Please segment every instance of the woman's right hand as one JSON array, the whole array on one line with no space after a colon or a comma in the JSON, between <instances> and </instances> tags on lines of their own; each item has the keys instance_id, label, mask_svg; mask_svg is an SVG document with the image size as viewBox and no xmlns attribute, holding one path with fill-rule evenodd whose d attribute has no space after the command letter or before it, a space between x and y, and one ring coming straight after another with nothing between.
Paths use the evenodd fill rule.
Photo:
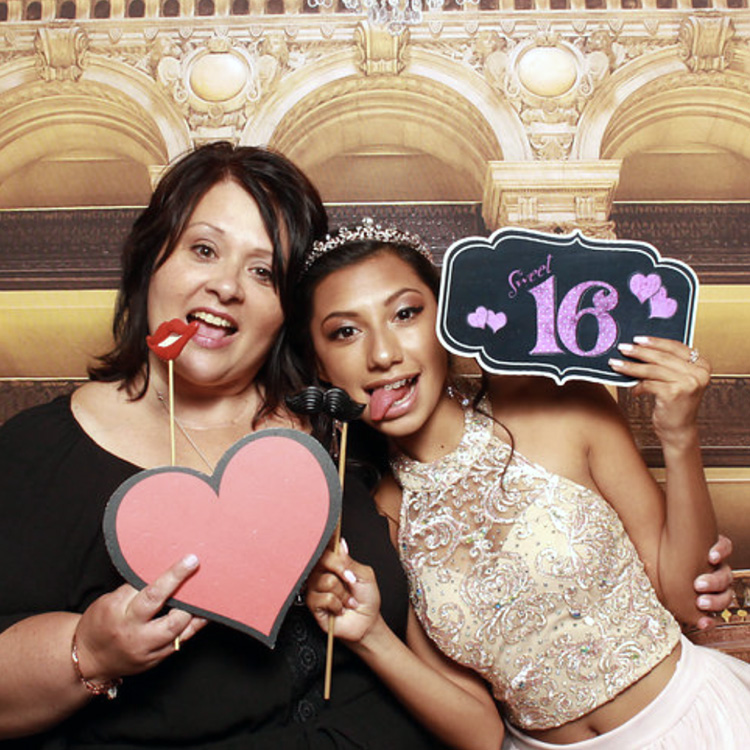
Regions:
<instances>
[{"instance_id":1,"label":"woman's right hand","mask_svg":"<svg viewBox=\"0 0 750 750\"><path fill-rule=\"evenodd\" d=\"M388 626L380 613L380 595L373 569L352 560L342 539L339 552L326 550L308 579L306 599L308 606L323 630L328 632L329 618L333 615L334 635L342 639L377 674L409 711L447 746L463 750L482 750L501 747L503 736L503 725L496 706L486 686L478 675L452 662L437 650L421 629L414 613L410 610L405 643Z\"/></svg>"},{"instance_id":2,"label":"woman's right hand","mask_svg":"<svg viewBox=\"0 0 750 750\"><path fill-rule=\"evenodd\" d=\"M380 616L380 594L373 568L358 563L349 556L346 544L342 538L338 552L327 549L323 554L308 578L306 588L306 603L323 631L328 631L330 617L334 616L334 635L348 642L361 642L373 628Z\"/></svg>"},{"instance_id":3,"label":"woman's right hand","mask_svg":"<svg viewBox=\"0 0 750 750\"><path fill-rule=\"evenodd\" d=\"M165 614L160 614L169 598L173 596L182 584L197 571L200 561L193 555L189 554L140 591L126 584L94 601L82 615L76 629L76 637L80 669L87 680L98 683L142 672L152 668L176 650L176 644L187 640L205 625L206 620L179 609L171 609Z\"/></svg>"}]
</instances>

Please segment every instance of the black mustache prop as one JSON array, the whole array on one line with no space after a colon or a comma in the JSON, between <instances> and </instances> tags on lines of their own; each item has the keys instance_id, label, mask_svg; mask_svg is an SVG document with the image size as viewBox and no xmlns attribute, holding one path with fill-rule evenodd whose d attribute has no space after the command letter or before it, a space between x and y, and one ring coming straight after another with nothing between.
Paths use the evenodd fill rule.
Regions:
<instances>
[{"instance_id":1,"label":"black mustache prop","mask_svg":"<svg viewBox=\"0 0 750 750\"><path fill-rule=\"evenodd\" d=\"M295 394L284 399L287 405L294 413L311 415L321 413L327 414L338 420L346 422L354 420L360 417L366 405L355 401L342 389L335 387L327 390L316 386L310 386Z\"/></svg>"}]
</instances>

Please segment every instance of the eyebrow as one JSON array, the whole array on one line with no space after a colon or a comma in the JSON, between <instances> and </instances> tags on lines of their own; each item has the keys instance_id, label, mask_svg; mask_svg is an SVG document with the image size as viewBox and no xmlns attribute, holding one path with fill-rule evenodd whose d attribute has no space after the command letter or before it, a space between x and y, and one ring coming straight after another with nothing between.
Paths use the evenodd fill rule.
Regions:
<instances>
[{"instance_id":1,"label":"eyebrow","mask_svg":"<svg viewBox=\"0 0 750 750\"><path fill-rule=\"evenodd\" d=\"M192 229L201 228L208 229L220 235L225 236L227 231L218 226L206 221L199 221L192 223L190 223L184 228L183 235ZM253 252L259 252L273 256L274 252L273 247L261 247L254 247Z\"/></svg>"},{"instance_id":2,"label":"eyebrow","mask_svg":"<svg viewBox=\"0 0 750 750\"><path fill-rule=\"evenodd\" d=\"M191 222L186 225L184 231L197 228L204 228L209 229L217 233L222 234L227 234L225 230L209 222L205 221L198 221L196 222Z\"/></svg>"},{"instance_id":3,"label":"eyebrow","mask_svg":"<svg viewBox=\"0 0 750 750\"><path fill-rule=\"evenodd\" d=\"M398 298L404 294L413 292L421 295L425 294L421 290L409 287L405 287L396 291L383 301L383 306L385 307L393 303ZM342 310L340 311L333 311L327 315L325 317L320 323L323 324L330 319L336 317L358 317L357 312Z\"/></svg>"}]
</instances>

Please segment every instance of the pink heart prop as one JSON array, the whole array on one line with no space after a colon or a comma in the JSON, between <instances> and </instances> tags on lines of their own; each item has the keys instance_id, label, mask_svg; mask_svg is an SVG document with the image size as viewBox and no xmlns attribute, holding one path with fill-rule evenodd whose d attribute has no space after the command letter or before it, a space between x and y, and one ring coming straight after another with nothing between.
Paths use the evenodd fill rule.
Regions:
<instances>
[{"instance_id":1,"label":"pink heart prop","mask_svg":"<svg viewBox=\"0 0 750 750\"><path fill-rule=\"evenodd\" d=\"M112 496L104 513L104 533L111 558L126 580L139 589L153 581L179 559L192 552L200 558L199 571L182 585L170 604L247 632L273 648L284 615L331 535L341 510L341 489L335 467L322 446L309 435L290 429L267 429L242 439L225 453L211 477L180 467L162 467L141 472L123 483Z\"/></svg>"},{"instance_id":2,"label":"pink heart prop","mask_svg":"<svg viewBox=\"0 0 750 750\"><path fill-rule=\"evenodd\" d=\"M645 275L637 273L630 278L629 286L631 291L642 304L653 296L662 286L662 279L657 273Z\"/></svg>"},{"instance_id":3,"label":"pink heart prop","mask_svg":"<svg viewBox=\"0 0 750 750\"><path fill-rule=\"evenodd\" d=\"M481 329L489 326L495 333L506 325L507 321L506 315L502 312L495 312L483 306L478 306L476 310L467 316L467 322L472 327Z\"/></svg>"},{"instance_id":4,"label":"pink heart prop","mask_svg":"<svg viewBox=\"0 0 750 750\"><path fill-rule=\"evenodd\" d=\"M487 323L493 331L495 333L507 324L507 316L502 312L488 311L487 318Z\"/></svg>"},{"instance_id":5,"label":"pink heart prop","mask_svg":"<svg viewBox=\"0 0 750 750\"><path fill-rule=\"evenodd\" d=\"M488 310L484 307L479 305L476 310L467 316L467 321L470 326L478 329L484 328L487 322Z\"/></svg>"},{"instance_id":6,"label":"pink heart prop","mask_svg":"<svg viewBox=\"0 0 750 750\"><path fill-rule=\"evenodd\" d=\"M670 318L676 313L678 305L677 301L667 295L666 289L663 287L649 300L650 310L649 318L661 318L666 319Z\"/></svg>"}]
</instances>

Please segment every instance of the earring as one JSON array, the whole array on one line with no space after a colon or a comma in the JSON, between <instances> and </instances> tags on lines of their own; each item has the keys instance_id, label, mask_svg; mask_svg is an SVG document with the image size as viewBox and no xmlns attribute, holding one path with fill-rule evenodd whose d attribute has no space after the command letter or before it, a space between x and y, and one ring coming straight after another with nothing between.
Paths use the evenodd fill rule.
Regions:
<instances>
[{"instance_id":1,"label":"earring","mask_svg":"<svg viewBox=\"0 0 750 750\"><path fill-rule=\"evenodd\" d=\"M459 390L449 383L446 386L446 390L449 397L452 399L459 401L460 405L464 408L468 407L470 403L469 399L458 391Z\"/></svg>"}]
</instances>

